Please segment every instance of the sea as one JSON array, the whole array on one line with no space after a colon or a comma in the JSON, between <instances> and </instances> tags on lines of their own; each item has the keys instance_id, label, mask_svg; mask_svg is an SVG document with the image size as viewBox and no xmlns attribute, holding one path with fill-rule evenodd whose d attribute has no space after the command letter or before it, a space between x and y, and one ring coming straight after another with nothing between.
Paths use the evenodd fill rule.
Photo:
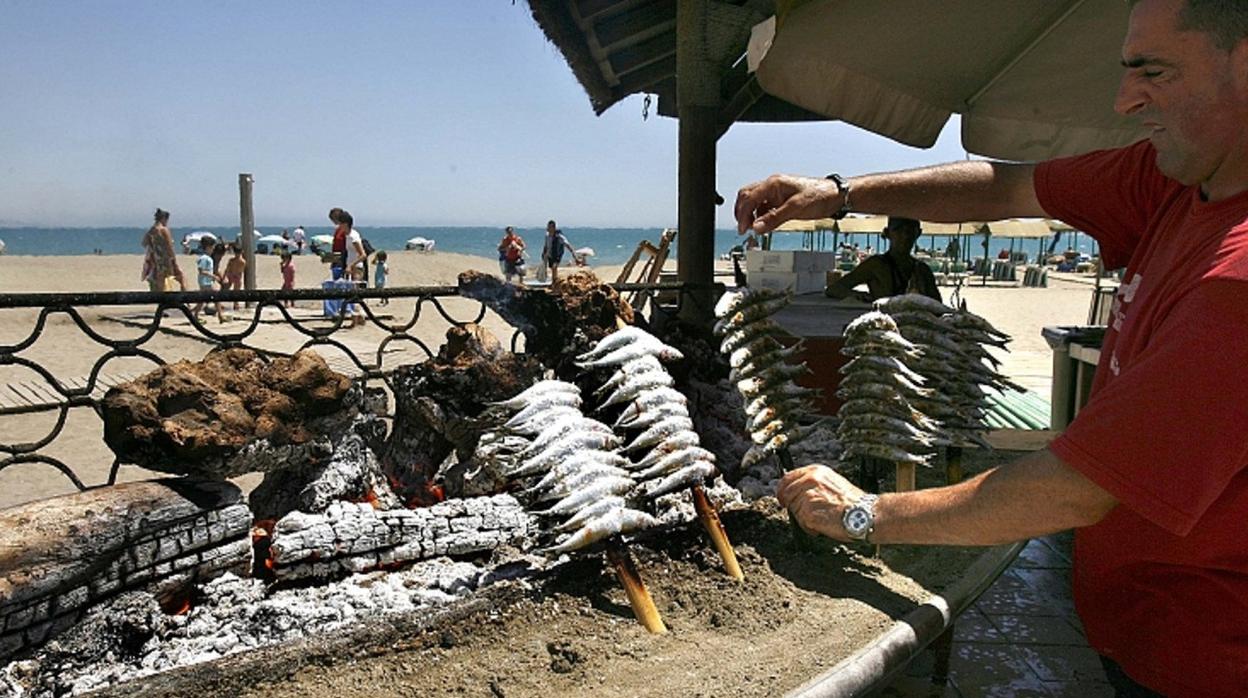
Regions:
<instances>
[{"instance_id":1,"label":"sea","mask_svg":"<svg viewBox=\"0 0 1248 698\"><path fill-rule=\"evenodd\" d=\"M5 255L53 255L142 254L141 239L147 228L126 227L34 228L30 227L0 228ZM362 227L358 229L376 250L402 250L409 239L420 237L436 241L435 251L494 257L503 232L497 226L471 227ZM594 254L590 261L594 265L615 265L625 263L644 239L657 244L663 229L656 228L564 228L563 232L575 249L590 248ZM833 242L831 233L813 236L794 232L773 235L772 250L831 249ZM190 232L207 231L230 242L239 236L237 224L230 226L194 226L173 228L175 244ZM722 257L743 240L733 229L718 229L715 235L715 254ZM1054 247L1059 254L1072 244L1080 253L1095 255L1095 243L1088 235L1068 236ZM1033 259L1042 248L1047 249L1054 241L1050 240L1015 240L1013 246ZM528 243L531 257L535 255L534 248L541 244L544 228L516 229ZM879 251L882 242L877 235L859 234L850 238L849 243ZM983 256L983 236L962 238L963 254ZM922 236L918 247L944 250L948 242L945 236ZM994 257L1003 249L1011 249L1011 240L989 239L988 255ZM304 228L309 236L332 234L332 227ZM258 226L261 235L281 234L284 227ZM671 258L677 257L674 243ZM837 242L846 241L841 234Z\"/></svg>"}]
</instances>

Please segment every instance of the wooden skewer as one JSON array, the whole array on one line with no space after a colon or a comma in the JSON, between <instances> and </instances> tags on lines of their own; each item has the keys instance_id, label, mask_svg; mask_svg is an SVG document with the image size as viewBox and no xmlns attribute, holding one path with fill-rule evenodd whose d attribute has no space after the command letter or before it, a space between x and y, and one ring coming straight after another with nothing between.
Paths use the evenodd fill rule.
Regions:
<instances>
[{"instance_id":1,"label":"wooden skewer","mask_svg":"<svg viewBox=\"0 0 1248 698\"><path fill-rule=\"evenodd\" d=\"M617 539L607 542L607 557L625 590L631 607L638 621L650 632L656 634L666 633L667 629L653 600L643 582L631 556Z\"/></svg>"},{"instance_id":2,"label":"wooden skewer","mask_svg":"<svg viewBox=\"0 0 1248 698\"><path fill-rule=\"evenodd\" d=\"M696 512L713 543L723 562L726 571L735 581L743 581L744 577L731 544L716 510L706 494L702 486L696 484L691 487L691 492Z\"/></svg>"}]
</instances>

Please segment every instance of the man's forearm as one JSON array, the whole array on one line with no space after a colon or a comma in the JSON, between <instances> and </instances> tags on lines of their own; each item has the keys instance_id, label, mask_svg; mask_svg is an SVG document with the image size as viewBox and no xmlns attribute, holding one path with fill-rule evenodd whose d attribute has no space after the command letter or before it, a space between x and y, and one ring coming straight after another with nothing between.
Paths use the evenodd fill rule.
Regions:
<instances>
[{"instance_id":1,"label":"man's forearm","mask_svg":"<svg viewBox=\"0 0 1248 698\"><path fill-rule=\"evenodd\" d=\"M1013 217L1046 216L1035 195L1033 179L1034 165L1002 163L983 161L968 161L911 170L854 177L848 181L851 187L850 204L855 212L893 215L937 222L990 221Z\"/></svg>"},{"instance_id":2,"label":"man's forearm","mask_svg":"<svg viewBox=\"0 0 1248 698\"><path fill-rule=\"evenodd\" d=\"M876 528L871 542L961 545L992 545L1020 540L1096 523L1116 505L1116 499L1045 449L956 485L941 488L883 495L876 506Z\"/></svg>"}]
</instances>

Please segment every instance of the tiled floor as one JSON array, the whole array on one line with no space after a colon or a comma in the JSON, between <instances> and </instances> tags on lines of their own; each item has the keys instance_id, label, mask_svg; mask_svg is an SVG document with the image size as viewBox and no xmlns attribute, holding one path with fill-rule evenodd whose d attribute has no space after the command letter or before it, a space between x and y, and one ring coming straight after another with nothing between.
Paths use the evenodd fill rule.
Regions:
<instances>
[{"instance_id":1,"label":"tiled floor","mask_svg":"<svg viewBox=\"0 0 1248 698\"><path fill-rule=\"evenodd\" d=\"M934 658L932 651L924 652L884 694L896 698L936 696L975 698L983 696L1066 696L1082 698L1113 696L1095 652L1088 648L1070 596L1071 533L1031 541L1013 564L956 622L948 683L944 688L933 686L930 679Z\"/></svg>"}]
</instances>

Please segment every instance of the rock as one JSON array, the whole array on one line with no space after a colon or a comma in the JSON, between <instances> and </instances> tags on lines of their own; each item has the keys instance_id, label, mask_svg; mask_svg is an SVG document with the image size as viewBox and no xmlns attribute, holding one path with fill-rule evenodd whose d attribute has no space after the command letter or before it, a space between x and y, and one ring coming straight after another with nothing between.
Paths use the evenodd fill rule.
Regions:
<instances>
[{"instance_id":1,"label":"rock","mask_svg":"<svg viewBox=\"0 0 1248 698\"><path fill-rule=\"evenodd\" d=\"M449 329L447 341L436 356L426 362L399 367L392 377L395 401L395 415L389 439L380 455L383 469L402 501L417 505L427 505L440 499L430 492L435 473L452 453L460 463L470 460L485 425L480 418L488 403L510 397L537 380L543 368L533 357L511 353L478 326Z\"/></svg>"},{"instance_id":2,"label":"rock","mask_svg":"<svg viewBox=\"0 0 1248 698\"><path fill-rule=\"evenodd\" d=\"M198 363L180 361L108 390L101 404L105 441L121 461L158 471L220 480L252 471L284 467L294 460L322 458L329 455L328 438L343 431L355 415L350 379L331 370L318 354L305 350L290 358L265 359L258 353L245 347L213 352ZM358 403L363 397L356 389L353 400Z\"/></svg>"}]
</instances>

